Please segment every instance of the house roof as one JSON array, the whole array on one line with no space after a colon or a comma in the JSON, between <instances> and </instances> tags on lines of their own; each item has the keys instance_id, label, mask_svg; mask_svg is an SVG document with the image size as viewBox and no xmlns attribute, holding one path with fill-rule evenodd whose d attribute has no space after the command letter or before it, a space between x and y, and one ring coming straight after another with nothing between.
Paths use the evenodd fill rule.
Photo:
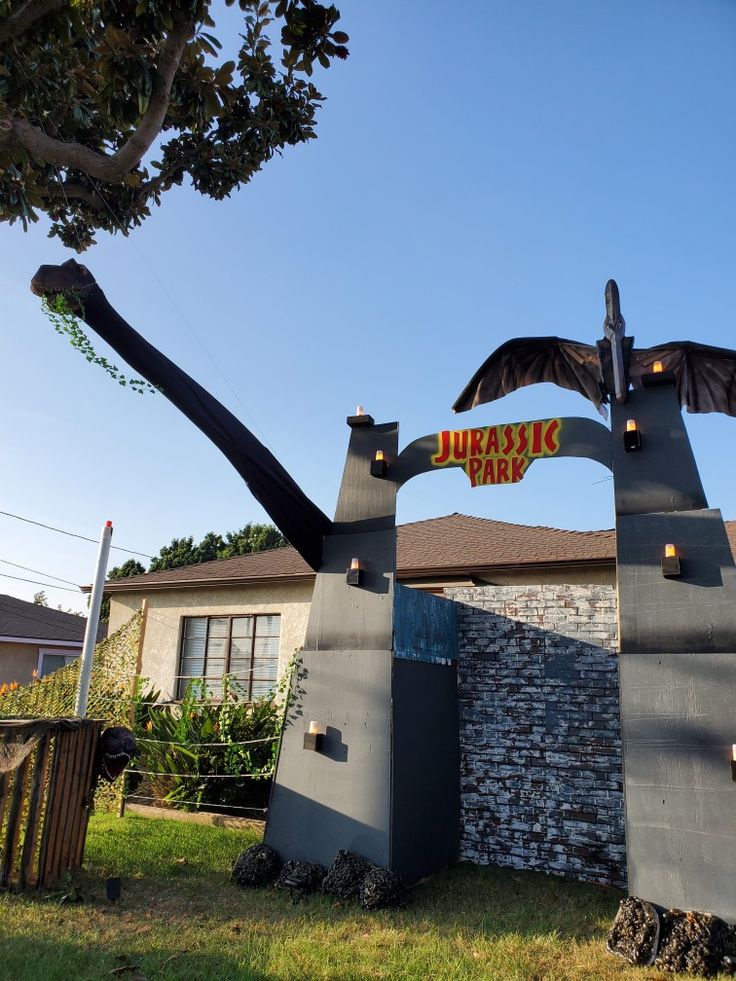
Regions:
<instances>
[{"instance_id":1,"label":"house roof","mask_svg":"<svg viewBox=\"0 0 736 981\"><path fill-rule=\"evenodd\" d=\"M400 526L398 530L397 563L398 574L423 575L436 572L465 571L514 566L546 565L611 561L615 558L615 535L613 530L585 532L564 530L540 526L527 526L455 513L443 518L422 521Z\"/></svg>"},{"instance_id":2,"label":"house roof","mask_svg":"<svg viewBox=\"0 0 736 981\"><path fill-rule=\"evenodd\" d=\"M611 529L595 531L573 531L540 526L522 525L455 513L448 516L404 524L397 527L397 575L399 579L447 575L470 575L485 570L517 567L603 564L609 565L615 562L615 532ZM105 590L111 592L191 586L310 580L315 574L293 547L288 546L267 551L109 581ZM736 521L726 521L726 528L732 550L736 556Z\"/></svg>"},{"instance_id":3,"label":"house roof","mask_svg":"<svg viewBox=\"0 0 736 981\"><path fill-rule=\"evenodd\" d=\"M514 524L457 514L400 525L397 530L397 573L399 578L439 574L465 574L483 569L517 566L613 562L615 555L615 536L612 530L582 532ZM241 583L259 581L289 581L313 578L314 573L292 547L285 547L267 551L109 581L105 588L111 592L201 584Z\"/></svg>"},{"instance_id":4,"label":"house roof","mask_svg":"<svg viewBox=\"0 0 736 981\"><path fill-rule=\"evenodd\" d=\"M78 642L82 644L87 622L86 618L22 600L9 595L0 594L0 637L9 637L50 641ZM106 628L101 627L98 633L98 640L104 636Z\"/></svg>"}]
</instances>

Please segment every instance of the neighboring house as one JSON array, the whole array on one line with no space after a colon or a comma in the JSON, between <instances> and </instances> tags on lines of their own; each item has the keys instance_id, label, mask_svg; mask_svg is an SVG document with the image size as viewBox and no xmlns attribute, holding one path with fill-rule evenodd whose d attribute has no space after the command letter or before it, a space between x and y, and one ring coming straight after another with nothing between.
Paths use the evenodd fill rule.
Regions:
<instances>
[{"instance_id":1,"label":"neighboring house","mask_svg":"<svg viewBox=\"0 0 736 981\"><path fill-rule=\"evenodd\" d=\"M34 671L41 677L69 663L80 655L87 621L84 617L56 610L7 595L0 595L0 684L16 681L20 684L28 684L34 678ZM105 636L106 626L102 625L98 635L98 640Z\"/></svg>"},{"instance_id":2,"label":"neighboring house","mask_svg":"<svg viewBox=\"0 0 736 981\"><path fill-rule=\"evenodd\" d=\"M111 600L110 631L116 630L148 599L148 615L143 649L142 672L165 698L180 698L191 678L205 677L210 688L217 691L224 672L236 676L252 697L268 693L296 650L303 646L315 574L291 546L284 548L172 569L108 582L106 588ZM397 579L401 584L436 593L463 586L546 584L615 584L615 533L611 530L583 532L519 525L455 514L445 517L406 524L398 527ZM736 522L726 526L736 542Z\"/></svg>"}]
</instances>

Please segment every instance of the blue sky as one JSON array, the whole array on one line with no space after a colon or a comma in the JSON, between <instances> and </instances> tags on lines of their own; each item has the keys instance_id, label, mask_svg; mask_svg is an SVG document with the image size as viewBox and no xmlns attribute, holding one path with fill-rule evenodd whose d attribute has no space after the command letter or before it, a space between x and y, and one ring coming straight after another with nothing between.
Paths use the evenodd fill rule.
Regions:
<instances>
[{"instance_id":1,"label":"blue sky","mask_svg":"<svg viewBox=\"0 0 736 981\"><path fill-rule=\"evenodd\" d=\"M593 343L601 334L604 282L617 278L628 330L641 346L687 338L733 348L736 138L736 7L726 0L616 0L405 2L345 0L341 27L351 34L351 57L318 78L326 97L316 140L277 159L229 202L214 203L183 187L168 193L160 210L129 238L103 234L84 258L113 304L141 332L213 392L269 445L309 495L331 516L336 500L348 436L344 418L361 402L377 421L400 420L402 444L437 429L564 414L598 417L585 399L549 386L535 386L456 418L449 409L457 394L489 352L509 337L553 333ZM94 537L107 517L115 521L114 543L151 554L174 536L229 530L266 517L222 456L162 396L139 396L116 385L56 336L27 287L36 266L69 257L41 223L25 236L19 226L1 226L3 294L0 509ZM587 460L538 463L519 486L470 489L462 470L423 476L401 490L398 520L413 521L456 511L517 522L583 529L613 526L612 487L603 468ZM0 516L0 557L76 582L91 581L96 547ZM715 415L686 417L710 504L736 519L734 440L736 421ZM215 9L221 39L231 48L237 31L236 13ZM37 586L0 577L0 591L30 599ZM82 609L75 594L47 589L51 602ZM0 562L0 572L32 576Z\"/></svg>"}]
</instances>

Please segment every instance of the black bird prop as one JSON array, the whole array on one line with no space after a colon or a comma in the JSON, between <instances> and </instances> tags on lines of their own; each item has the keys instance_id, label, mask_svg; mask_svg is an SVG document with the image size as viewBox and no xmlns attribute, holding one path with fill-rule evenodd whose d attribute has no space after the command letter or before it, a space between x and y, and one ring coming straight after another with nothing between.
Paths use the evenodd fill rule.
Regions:
<instances>
[{"instance_id":1,"label":"black bird prop","mask_svg":"<svg viewBox=\"0 0 736 981\"><path fill-rule=\"evenodd\" d=\"M736 351L685 341L668 343L644 349L633 348L633 338L625 337L625 323L620 311L618 287L611 279L606 286L606 318L604 322L604 338L595 346L556 337L518 338L503 344L479 368L453 405L453 411L461 412L498 399L511 392L531 384L547 382L578 392L591 401L605 414L604 405L613 400L625 403L629 386L643 388L642 378L652 372L656 362L660 362L662 371L671 372L681 405L693 413L719 412L736 417Z\"/></svg>"},{"instance_id":2,"label":"black bird prop","mask_svg":"<svg viewBox=\"0 0 736 981\"><path fill-rule=\"evenodd\" d=\"M128 728L116 726L106 729L101 735L97 747L95 772L107 781L111 782L121 775L136 754L137 750L137 744L133 734Z\"/></svg>"}]
</instances>

